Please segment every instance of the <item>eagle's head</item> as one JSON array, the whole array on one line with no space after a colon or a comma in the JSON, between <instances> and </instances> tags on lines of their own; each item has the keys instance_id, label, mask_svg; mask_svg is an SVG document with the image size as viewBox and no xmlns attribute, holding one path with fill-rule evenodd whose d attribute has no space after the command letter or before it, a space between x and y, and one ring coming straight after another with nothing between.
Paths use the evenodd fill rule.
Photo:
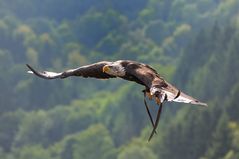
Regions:
<instances>
[{"instance_id":1,"label":"eagle's head","mask_svg":"<svg viewBox=\"0 0 239 159\"><path fill-rule=\"evenodd\" d=\"M113 64L108 64L103 67L103 72L108 74L111 75L119 77L121 77L125 76L126 72L125 73L125 69L120 63L116 62L111 63Z\"/></svg>"}]
</instances>

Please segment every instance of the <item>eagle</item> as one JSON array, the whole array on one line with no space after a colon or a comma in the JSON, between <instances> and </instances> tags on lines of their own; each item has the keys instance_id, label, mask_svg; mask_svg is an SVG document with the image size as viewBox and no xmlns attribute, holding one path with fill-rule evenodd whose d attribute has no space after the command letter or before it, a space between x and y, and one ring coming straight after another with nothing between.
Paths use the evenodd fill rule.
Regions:
<instances>
[{"instance_id":1,"label":"eagle","mask_svg":"<svg viewBox=\"0 0 239 159\"><path fill-rule=\"evenodd\" d=\"M41 78L48 79L63 79L72 76L78 76L86 78L91 77L89 78L105 79L116 78L120 78L126 80L135 82L145 87L146 88L142 91L144 95L144 103L152 125L153 127L152 131L148 139L149 142L153 136L153 135L157 133L156 131L162 110L163 104L165 102L179 102L192 104L204 106L208 105L184 93L174 86L165 80L155 69L150 66L146 64L134 61L128 60L119 60L117 61L103 61L83 66L77 68L64 71L59 73L47 71L37 71L27 64L27 66L30 70L27 72L33 74ZM159 106L155 122L154 122L150 112L149 107L146 101L147 96L149 100L154 99L157 105Z\"/></svg>"}]
</instances>

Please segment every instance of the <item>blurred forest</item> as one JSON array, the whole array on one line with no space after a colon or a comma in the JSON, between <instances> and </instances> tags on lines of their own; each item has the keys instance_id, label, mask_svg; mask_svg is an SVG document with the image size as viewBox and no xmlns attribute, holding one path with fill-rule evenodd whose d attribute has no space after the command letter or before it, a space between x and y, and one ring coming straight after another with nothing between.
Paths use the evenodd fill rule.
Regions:
<instances>
[{"instance_id":1,"label":"blurred forest","mask_svg":"<svg viewBox=\"0 0 239 159\"><path fill-rule=\"evenodd\" d=\"M239 94L239 0L233 0L99 0L14 0L0 0L0 119L0 159L168 159L239 159L239 106L237 102ZM166 103L162 115L157 133L150 143L146 142L152 128L143 104L142 86L121 80L100 80L76 78L48 81L27 74L25 64L29 63L36 68L49 70L60 71L103 60L128 59L143 62L151 65L170 82L187 93L199 99L208 103L209 107L205 108L177 103ZM157 106L150 101L152 111L156 111Z\"/></svg>"}]
</instances>

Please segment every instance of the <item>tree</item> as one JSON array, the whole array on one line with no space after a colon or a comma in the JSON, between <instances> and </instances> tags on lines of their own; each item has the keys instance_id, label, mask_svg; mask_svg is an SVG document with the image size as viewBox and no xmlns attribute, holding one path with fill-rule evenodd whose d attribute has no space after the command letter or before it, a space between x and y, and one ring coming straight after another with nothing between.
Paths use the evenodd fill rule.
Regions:
<instances>
[{"instance_id":1,"label":"tree","mask_svg":"<svg viewBox=\"0 0 239 159\"><path fill-rule=\"evenodd\" d=\"M119 153L117 159L157 159L157 157L149 148L140 146L141 145L133 145L132 143L132 145L124 147L124 150Z\"/></svg>"},{"instance_id":2,"label":"tree","mask_svg":"<svg viewBox=\"0 0 239 159\"><path fill-rule=\"evenodd\" d=\"M114 145L112 140L107 129L101 124L96 124L98 125L93 125L84 131L81 132L74 135L67 136L62 142L63 149L61 155L62 158L77 159L81 158L88 159L96 158L103 159L109 159L114 158L115 152Z\"/></svg>"},{"instance_id":3,"label":"tree","mask_svg":"<svg viewBox=\"0 0 239 159\"><path fill-rule=\"evenodd\" d=\"M51 156L50 152L46 150L40 145L36 145L32 146L25 146L21 148L14 150L14 154L15 158L22 159L52 159Z\"/></svg>"}]
</instances>

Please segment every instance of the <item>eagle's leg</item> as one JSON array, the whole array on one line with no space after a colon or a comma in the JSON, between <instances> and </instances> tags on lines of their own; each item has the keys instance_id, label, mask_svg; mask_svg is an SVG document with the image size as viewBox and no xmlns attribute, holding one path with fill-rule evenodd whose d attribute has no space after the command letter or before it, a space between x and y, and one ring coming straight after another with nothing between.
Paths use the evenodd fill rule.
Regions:
<instances>
[{"instance_id":1,"label":"eagle's leg","mask_svg":"<svg viewBox=\"0 0 239 159\"><path fill-rule=\"evenodd\" d=\"M154 99L153 98L153 94L152 96L151 94L149 91L145 91L146 95L149 99L150 100Z\"/></svg>"},{"instance_id":2,"label":"eagle's leg","mask_svg":"<svg viewBox=\"0 0 239 159\"><path fill-rule=\"evenodd\" d=\"M161 94L157 93L155 95L155 99L157 104L161 106L159 107L156 119L153 129L149 138L148 141L150 141L153 136L155 131L156 131L159 121L162 110L162 106L163 106L162 102L159 97L159 96L163 96Z\"/></svg>"},{"instance_id":3,"label":"eagle's leg","mask_svg":"<svg viewBox=\"0 0 239 159\"><path fill-rule=\"evenodd\" d=\"M146 97L147 91L145 90L141 91L144 93L144 104L146 108L148 116L149 116L151 123L153 127L155 126L153 120L153 119L150 112L148 105L146 101ZM155 130L154 132L157 134L157 133ZM149 94L150 94L150 93L149 92Z\"/></svg>"},{"instance_id":4,"label":"eagle's leg","mask_svg":"<svg viewBox=\"0 0 239 159\"><path fill-rule=\"evenodd\" d=\"M150 136L148 140L148 143L150 141L154 134L154 133L156 130L159 122L160 116L162 109L163 105L164 104L160 103L160 107L159 107L156 119L155 124L152 131Z\"/></svg>"},{"instance_id":5,"label":"eagle's leg","mask_svg":"<svg viewBox=\"0 0 239 159\"><path fill-rule=\"evenodd\" d=\"M157 96L155 96L155 100L158 106L159 105L161 104L161 101L159 97Z\"/></svg>"}]
</instances>

